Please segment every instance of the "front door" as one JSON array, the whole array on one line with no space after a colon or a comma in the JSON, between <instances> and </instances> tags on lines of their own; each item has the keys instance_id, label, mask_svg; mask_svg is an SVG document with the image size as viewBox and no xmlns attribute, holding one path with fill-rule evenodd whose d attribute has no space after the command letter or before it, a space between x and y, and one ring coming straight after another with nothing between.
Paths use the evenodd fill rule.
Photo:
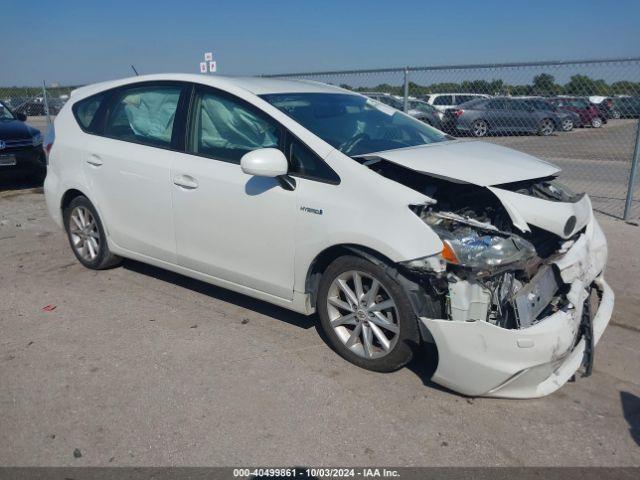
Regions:
<instances>
[{"instance_id":1,"label":"front door","mask_svg":"<svg viewBox=\"0 0 640 480\"><path fill-rule=\"evenodd\" d=\"M234 96L209 87L199 86L194 90L186 146L187 153L176 156L171 169L171 187L178 263L183 267L285 299L292 299L295 246L296 192L283 189L275 178L255 177L242 173L239 160L246 153L255 149L269 147L282 148L283 135L281 127L253 106Z\"/></svg>"}]
</instances>

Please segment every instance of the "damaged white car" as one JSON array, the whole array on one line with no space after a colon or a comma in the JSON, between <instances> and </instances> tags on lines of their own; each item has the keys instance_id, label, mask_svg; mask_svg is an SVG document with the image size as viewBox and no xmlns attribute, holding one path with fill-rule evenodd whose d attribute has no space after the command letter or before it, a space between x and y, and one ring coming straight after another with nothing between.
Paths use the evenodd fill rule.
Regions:
<instances>
[{"instance_id":1,"label":"damaged white car","mask_svg":"<svg viewBox=\"0 0 640 480\"><path fill-rule=\"evenodd\" d=\"M521 398L545 396L565 384L581 367L590 374L595 346L609 321L613 306L613 293L603 278L607 255L607 244L586 195L574 193L557 182L558 168L528 155L489 143L459 141L398 111L354 93L319 83L252 78L211 77L179 74L136 77L77 89L55 120L55 135L48 135L49 165L44 189L50 214L66 230L75 255L86 268L101 269L117 265L125 256L234 290L308 315L316 311L331 346L345 359L370 370L391 371L404 366L425 342L434 344L438 354L433 381L463 394Z\"/></svg>"}]
</instances>

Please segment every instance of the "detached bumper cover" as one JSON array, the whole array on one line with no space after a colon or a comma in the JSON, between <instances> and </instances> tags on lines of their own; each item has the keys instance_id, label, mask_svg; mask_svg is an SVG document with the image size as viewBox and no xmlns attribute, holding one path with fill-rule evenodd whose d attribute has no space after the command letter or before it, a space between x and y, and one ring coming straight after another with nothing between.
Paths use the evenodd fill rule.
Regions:
<instances>
[{"instance_id":1,"label":"detached bumper cover","mask_svg":"<svg viewBox=\"0 0 640 480\"><path fill-rule=\"evenodd\" d=\"M581 366L587 345L585 339L579 336L584 303L592 285L600 291L600 302L592 316L593 338L594 345L598 342L612 315L614 300L614 294L601 274L606 263L607 252L606 241L597 221L592 218L583 234L555 264L564 283L571 286L567 298L572 304L539 321L530 327L522 329L505 329L483 321L465 322L437 319L419 318L431 334L438 348L439 363L433 377L435 382L466 395L517 398L534 398L548 395L563 386Z\"/></svg>"}]
</instances>

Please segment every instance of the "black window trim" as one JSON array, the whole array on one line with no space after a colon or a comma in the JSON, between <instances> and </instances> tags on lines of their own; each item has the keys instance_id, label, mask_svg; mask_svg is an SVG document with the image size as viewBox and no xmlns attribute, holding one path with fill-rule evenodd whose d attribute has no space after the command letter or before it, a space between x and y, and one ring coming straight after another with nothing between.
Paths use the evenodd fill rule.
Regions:
<instances>
[{"instance_id":1,"label":"black window trim","mask_svg":"<svg viewBox=\"0 0 640 480\"><path fill-rule=\"evenodd\" d=\"M184 131L184 116L182 113L185 109L185 103L190 93L190 82L175 80L154 80L152 81L144 81L124 84L110 89L98 92L74 103L72 109L76 121L84 133L122 142L181 153L185 152L179 148L181 144L179 131ZM106 123L113 106L114 99L118 98L122 92L129 89L156 86L175 86L180 87L180 95L176 109L171 140L169 146L153 145L148 143L126 140L105 134ZM78 121L76 111L77 105L81 102L102 94L106 95L96 113L92 121L87 129L83 128L81 123Z\"/></svg>"},{"instance_id":2,"label":"black window trim","mask_svg":"<svg viewBox=\"0 0 640 480\"><path fill-rule=\"evenodd\" d=\"M210 159L239 166L239 163L221 159L210 155L188 151L187 146L191 133L192 128L194 128L195 102L196 94L202 91L206 91L213 92L217 95L228 98L244 106L253 111L257 111L259 115L264 117L278 126L280 133L278 145L281 150L287 159L289 166L291 166L290 149L287 148L291 142L290 138L293 138L314 154L317 160L326 166L335 175L335 179L330 179L292 172L287 172L290 176L332 185L338 185L342 182L337 172L320 157L316 151L294 134L279 121L257 106L227 91L205 84L193 83L190 95L188 106L185 113L185 124L183 140L183 152L187 154Z\"/></svg>"}]
</instances>

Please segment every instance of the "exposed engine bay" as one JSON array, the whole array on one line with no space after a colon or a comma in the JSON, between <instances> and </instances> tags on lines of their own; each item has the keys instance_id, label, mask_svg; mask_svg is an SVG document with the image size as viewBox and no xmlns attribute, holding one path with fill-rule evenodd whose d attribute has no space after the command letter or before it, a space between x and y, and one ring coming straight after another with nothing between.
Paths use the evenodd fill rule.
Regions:
<instances>
[{"instance_id":1,"label":"exposed engine bay","mask_svg":"<svg viewBox=\"0 0 640 480\"><path fill-rule=\"evenodd\" d=\"M563 283L552 261L563 254L584 231L584 225L577 225L576 216L568 215L559 235L532 223L516 226L513 216L508 210L509 203L494 192L517 199L522 197L562 204L574 204L581 201L584 195L576 195L552 176L487 187L458 182L416 171L378 157L356 159L379 174L413 189L431 198L435 202L409 206L443 241L444 247L441 255L446 264L445 271L435 273L429 264L414 260L404 266L425 288L435 293L434 297L444 298L443 315L452 320L463 321L485 321L506 329L526 328L570 304L566 296L569 287Z\"/></svg>"}]
</instances>

